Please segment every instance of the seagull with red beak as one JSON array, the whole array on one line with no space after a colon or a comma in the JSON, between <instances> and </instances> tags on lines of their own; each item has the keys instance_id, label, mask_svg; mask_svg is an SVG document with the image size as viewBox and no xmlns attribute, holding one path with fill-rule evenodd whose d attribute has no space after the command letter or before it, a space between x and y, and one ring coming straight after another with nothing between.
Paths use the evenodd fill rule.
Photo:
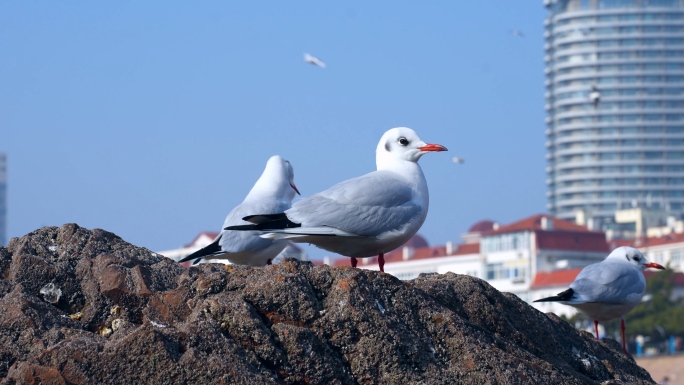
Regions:
<instances>
[{"instance_id":1,"label":"seagull with red beak","mask_svg":"<svg viewBox=\"0 0 684 385\"><path fill-rule=\"evenodd\" d=\"M646 283L643 273L646 268L665 269L662 265L653 262L649 262L641 252L635 248L623 246L612 251L606 259L601 262L589 265L582 269L568 289L554 296L540 299L533 302L557 302L574 307L594 320L595 332L598 340L598 323L618 318L621 320L622 343L623 349L627 354L625 335L625 325L624 316L640 303L645 293Z\"/></svg>"},{"instance_id":2,"label":"seagull with red beak","mask_svg":"<svg viewBox=\"0 0 684 385\"><path fill-rule=\"evenodd\" d=\"M263 172L242 203L233 209L225 219L223 227L234 225L247 224L242 218L247 215L256 211L270 214L279 213L291 206L295 193L300 194L294 182L294 173L290 162L275 154L269 159ZM261 266L268 264L288 245L287 241L281 240L265 239L254 233L223 230L211 244L178 261L182 262L193 260L193 265L198 263L202 260L222 259L234 264Z\"/></svg>"},{"instance_id":3,"label":"seagull with red beak","mask_svg":"<svg viewBox=\"0 0 684 385\"><path fill-rule=\"evenodd\" d=\"M376 162L377 170L368 174L341 182L326 190L295 202L292 207L278 215L263 215L257 211L244 219L254 225L225 227L230 230L257 230L262 232L262 237L270 239L286 239L293 242L313 244L320 248L351 258L352 267L357 265L357 259L377 256L380 270L384 272L384 254L403 245L419 230L426 218L429 204L428 186L418 161L423 155L432 152L448 151L443 145L424 143L412 129L404 127L389 129L381 138L376 148Z\"/></svg>"}]
</instances>

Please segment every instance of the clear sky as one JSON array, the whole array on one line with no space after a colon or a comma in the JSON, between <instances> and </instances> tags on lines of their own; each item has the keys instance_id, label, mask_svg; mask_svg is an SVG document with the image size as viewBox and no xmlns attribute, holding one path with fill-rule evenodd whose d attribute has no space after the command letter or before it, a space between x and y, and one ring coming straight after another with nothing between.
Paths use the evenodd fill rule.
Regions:
<instances>
[{"instance_id":1,"label":"clear sky","mask_svg":"<svg viewBox=\"0 0 684 385\"><path fill-rule=\"evenodd\" d=\"M430 188L430 212L420 232L433 245L457 240L477 220L490 219L505 223L545 211L543 24L545 12L541 1L517 0L441 1L318 1L202 1L122 1L110 2L40 1L1 1L0 10L0 152L8 153L8 238L20 236L41 227L74 222L88 228L101 228L115 233L131 243L157 251L180 247L202 230L219 230L227 213L244 198L272 154L279 154L292 162L297 184L304 197L375 169L375 147L383 132L395 126L411 126L424 141L446 145L450 152L428 154L420 160ZM302 62L305 51L323 59L329 67L322 69ZM451 163L454 156L465 157L465 164ZM317 258L329 253L307 249ZM525 33L523 38L510 33L514 28Z\"/></svg>"}]
</instances>

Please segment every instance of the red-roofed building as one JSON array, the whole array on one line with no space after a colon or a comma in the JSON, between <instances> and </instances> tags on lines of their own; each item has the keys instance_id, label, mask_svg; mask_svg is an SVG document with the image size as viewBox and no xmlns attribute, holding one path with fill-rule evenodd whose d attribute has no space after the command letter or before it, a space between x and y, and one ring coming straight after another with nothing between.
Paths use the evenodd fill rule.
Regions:
<instances>
[{"instance_id":1,"label":"red-roofed building","mask_svg":"<svg viewBox=\"0 0 684 385\"><path fill-rule=\"evenodd\" d=\"M486 280L499 290L515 293L526 301L530 299L530 288L536 274L561 269L576 269L604 259L610 251L603 232L592 231L584 227L549 215L539 214L502 226L492 221L481 221L472 226L468 233L462 236L464 243L420 248L404 247L385 254L385 271L401 279L412 279L423 273L435 272L442 273L451 272L475 276ZM359 261L359 268L378 269L376 258L366 258ZM333 265L349 265L349 258L334 260Z\"/></svg>"}]
</instances>

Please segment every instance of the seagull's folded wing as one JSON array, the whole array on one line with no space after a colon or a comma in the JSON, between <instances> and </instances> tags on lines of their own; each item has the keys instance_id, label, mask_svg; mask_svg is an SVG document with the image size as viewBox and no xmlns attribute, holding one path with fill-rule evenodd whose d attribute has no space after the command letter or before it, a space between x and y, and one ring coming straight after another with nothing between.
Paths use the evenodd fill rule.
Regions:
<instances>
[{"instance_id":1,"label":"seagull's folded wing","mask_svg":"<svg viewBox=\"0 0 684 385\"><path fill-rule=\"evenodd\" d=\"M624 263L611 263L603 262L588 266L578 275L576 279L570 286L577 294L578 300L582 302L622 303L638 301L643 295L645 288L645 281L641 272L632 266Z\"/></svg>"},{"instance_id":2,"label":"seagull's folded wing","mask_svg":"<svg viewBox=\"0 0 684 385\"><path fill-rule=\"evenodd\" d=\"M425 209L413 201L413 192L410 186L391 172L377 171L366 175L344 181L322 192L296 202L286 213L289 219L297 223L301 223L302 228L319 227L330 227L355 235L371 237L390 231L398 231L411 221L419 220Z\"/></svg>"},{"instance_id":3,"label":"seagull's folded wing","mask_svg":"<svg viewBox=\"0 0 684 385\"><path fill-rule=\"evenodd\" d=\"M243 217L256 212L264 214L270 214L281 213L289 207L289 202L273 198L271 199L263 199L256 201L247 201L242 203L236 207L229 213L224 222L223 228L236 225L247 225L251 223L242 220ZM223 230L221 234L221 239L219 244L221 247L221 252L236 253L244 251L258 251L269 247L273 241L267 239L261 238L259 232L251 231L229 231Z\"/></svg>"}]
</instances>

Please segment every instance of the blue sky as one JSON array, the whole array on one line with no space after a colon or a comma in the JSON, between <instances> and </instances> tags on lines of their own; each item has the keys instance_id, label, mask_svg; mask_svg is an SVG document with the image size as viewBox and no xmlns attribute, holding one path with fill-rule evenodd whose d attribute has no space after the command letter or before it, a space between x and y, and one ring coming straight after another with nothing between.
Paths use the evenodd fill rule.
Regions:
<instances>
[{"instance_id":1,"label":"blue sky","mask_svg":"<svg viewBox=\"0 0 684 385\"><path fill-rule=\"evenodd\" d=\"M41 227L74 222L87 228L106 228L134 244L158 251L185 245L201 230L219 230L227 213L244 198L272 154L279 154L292 162L297 184L304 197L327 188L340 181L375 170L376 143L386 130L399 125L414 128L424 141L446 145L450 152L429 154L420 159L430 190L430 211L421 232L432 245L458 240L471 224L485 218L505 223L545 211L543 61L543 19L546 14L541 1L486 0L471 2L444 1L424 2L310 1L198 2L72 2L0 2L0 151L8 153L8 237L17 237ZM301 58L306 51L326 61L326 70L305 64ZM465 165L452 164L453 156L465 157ZM525 32L524 39L511 34L512 28ZM308 248L315 258L328 254Z\"/></svg>"}]
</instances>

